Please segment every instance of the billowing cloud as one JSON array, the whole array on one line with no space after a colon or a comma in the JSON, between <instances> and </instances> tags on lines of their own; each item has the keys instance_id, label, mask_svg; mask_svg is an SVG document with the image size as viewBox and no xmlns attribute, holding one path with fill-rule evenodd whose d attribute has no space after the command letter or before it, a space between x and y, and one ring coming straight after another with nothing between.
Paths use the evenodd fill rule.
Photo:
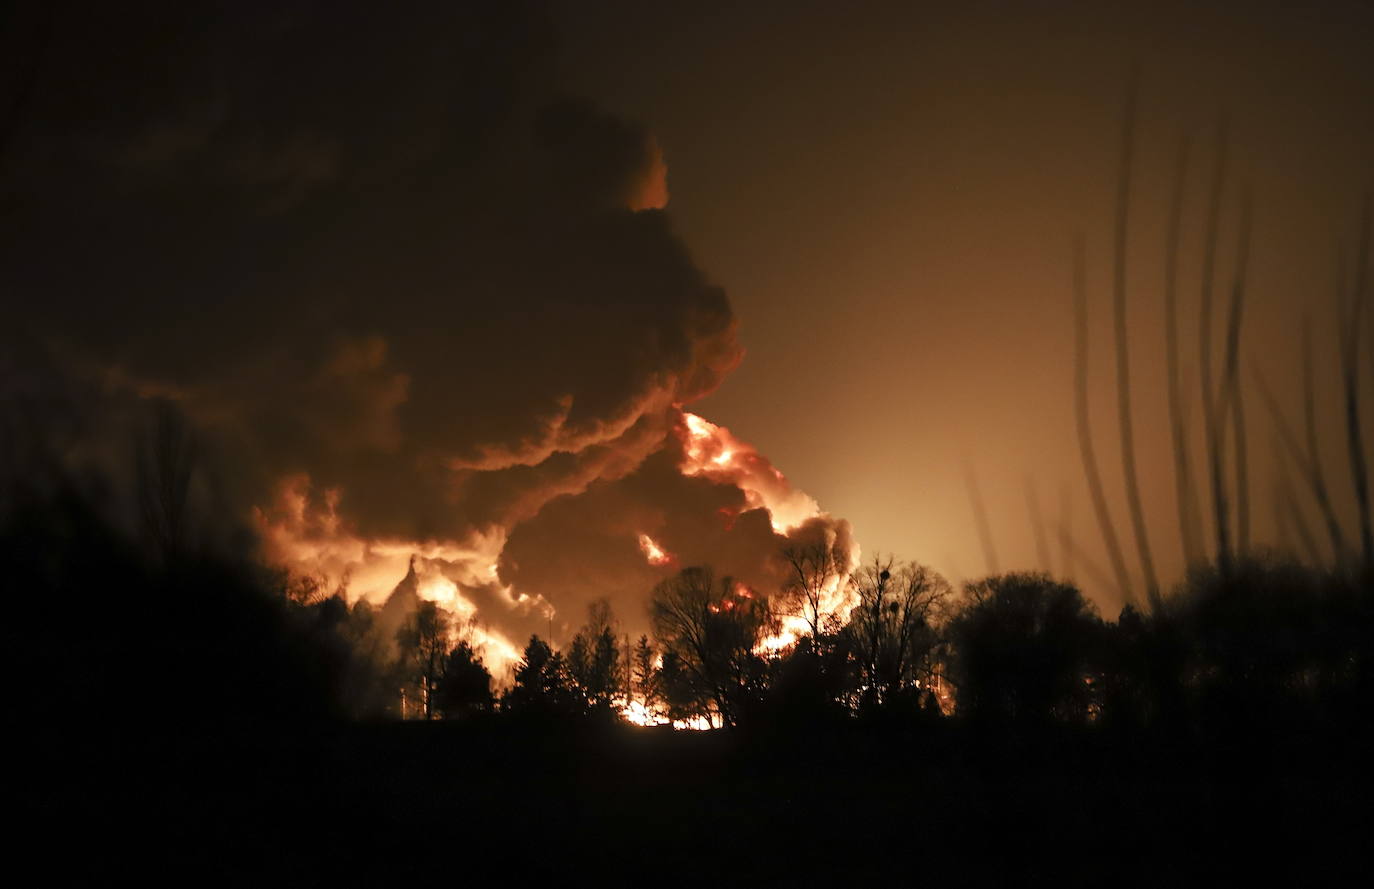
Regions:
<instances>
[{"instance_id":1,"label":"billowing cloud","mask_svg":"<svg viewBox=\"0 0 1374 889\"><path fill-rule=\"evenodd\" d=\"M646 128L557 93L543 75L547 42L540 20L515 9L386 18L299 3L203 24L148 11L92 16L54 40L37 101L5 172L12 208L0 257L0 288L20 296L22 329L77 377L100 380L107 396L171 400L213 446L231 509L255 522L268 557L379 600L408 577L419 596L438 599L491 627L493 645L506 649L532 628L576 620L589 599L610 594L631 624L642 623L643 596L674 561L648 562L638 540L649 534L683 563L712 562L751 585L777 584L776 549L811 522L847 536L758 455L681 408L713 391L743 356L728 298L696 265L670 225L664 152ZM140 105L112 114L100 110L117 95L140 96ZM73 79L66 66L75 60L105 77ZM130 54L121 34L146 50Z\"/></svg>"}]
</instances>

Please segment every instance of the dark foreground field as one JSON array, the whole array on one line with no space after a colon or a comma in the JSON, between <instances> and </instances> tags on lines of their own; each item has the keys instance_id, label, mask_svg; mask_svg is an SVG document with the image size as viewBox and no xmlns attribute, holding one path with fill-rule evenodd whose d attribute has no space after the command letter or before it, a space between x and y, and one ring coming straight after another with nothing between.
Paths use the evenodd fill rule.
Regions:
<instances>
[{"instance_id":1,"label":"dark foreground field","mask_svg":"<svg viewBox=\"0 0 1374 889\"><path fill-rule=\"evenodd\" d=\"M495 722L488 724L377 724L300 730L211 730L91 739L48 738L19 770L23 824L18 847L41 864L44 884L142 882L194 885L514 884L774 885L1057 884L1364 884L1369 837L1367 748L1356 738L1267 737L1164 742L1095 732L1018 734L974 731L950 722L904 730L812 730L785 738L608 727L547 727Z\"/></svg>"}]
</instances>

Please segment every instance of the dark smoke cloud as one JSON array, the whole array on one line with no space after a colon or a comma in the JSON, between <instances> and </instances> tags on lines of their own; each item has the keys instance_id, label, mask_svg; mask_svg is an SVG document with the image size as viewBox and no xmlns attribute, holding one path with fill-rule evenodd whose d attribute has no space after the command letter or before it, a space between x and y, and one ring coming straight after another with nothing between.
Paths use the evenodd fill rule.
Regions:
<instances>
[{"instance_id":1,"label":"dark smoke cloud","mask_svg":"<svg viewBox=\"0 0 1374 889\"><path fill-rule=\"evenodd\" d=\"M720 559L751 583L766 584L779 538L736 486L678 473L678 407L710 393L742 357L729 301L699 270L669 224L663 155L649 131L556 91L547 76L551 34L540 16L517 4L426 9L424 14L303 2L194 11L172 4L119 5L49 22L40 9L21 19L42 34L34 89L3 162L0 274L20 334L60 369L48 379L78 380L83 401L165 399L177 405L218 454L234 510L277 532L279 554L364 579L369 560L382 560L371 582L392 586L407 543L426 545L435 564L494 622L517 612L525 630L539 595L563 612L597 595L641 596L657 577L636 546L637 532L659 533L690 561ZM492 560L509 533L499 579L473 573ZM120 436L97 420L92 436Z\"/></svg>"},{"instance_id":2,"label":"dark smoke cloud","mask_svg":"<svg viewBox=\"0 0 1374 889\"><path fill-rule=\"evenodd\" d=\"M848 524L818 512L792 527L777 527L771 510L750 500L749 483L734 466L709 474L685 474L680 467L689 462L690 439L684 423L677 423L663 447L623 478L598 480L581 493L552 500L537 516L517 526L502 552L499 576L519 590L578 607L570 616L578 620L585 604L622 590L642 591L687 565L711 564L721 573L762 592L776 592L788 576L780 553L785 547L823 541L849 552L857 552ZM643 596L631 597L622 616L630 628L646 628ZM639 537L644 534L669 557L661 565L649 562ZM772 474L773 470L759 454L734 453L733 462L759 461Z\"/></svg>"}]
</instances>

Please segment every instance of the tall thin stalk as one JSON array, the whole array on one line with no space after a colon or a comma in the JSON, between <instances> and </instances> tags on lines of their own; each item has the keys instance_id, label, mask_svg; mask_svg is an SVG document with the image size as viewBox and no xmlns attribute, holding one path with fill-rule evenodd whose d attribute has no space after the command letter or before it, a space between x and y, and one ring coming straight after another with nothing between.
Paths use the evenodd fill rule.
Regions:
<instances>
[{"instance_id":1,"label":"tall thin stalk","mask_svg":"<svg viewBox=\"0 0 1374 889\"><path fill-rule=\"evenodd\" d=\"M1309 482L1327 525L1332 544L1334 559L1338 565L1345 560L1347 551L1344 536L1337 519L1323 471L1319 446L1316 404L1315 370L1312 341L1312 326L1310 316L1305 316L1303 328L1303 362L1304 414Z\"/></svg>"},{"instance_id":2,"label":"tall thin stalk","mask_svg":"<svg viewBox=\"0 0 1374 889\"><path fill-rule=\"evenodd\" d=\"M1090 580L1101 587L1110 588L1113 582L1110 574L1094 561L1090 555L1082 549L1074 539L1068 526L1061 523L1058 529L1059 538L1067 559L1081 561L1084 571ZM1073 579L1066 574L1066 579Z\"/></svg>"},{"instance_id":3,"label":"tall thin stalk","mask_svg":"<svg viewBox=\"0 0 1374 889\"><path fill-rule=\"evenodd\" d=\"M1291 524L1295 530L1311 565L1318 568L1322 563L1320 552L1316 539L1295 495L1285 461L1279 460L1277 469L1275 507L1280 525ZM1276 441L1275 451L1280 450Z\"/></svg>"},{"instance_id":4,"label":"tall thin stalk","mask_svg":"<svg viewBox=\"0 0 1374 889\"><path fill-rule=\"evenodd\" d=\"M1072 506L1071 493L1068 483L1062 483L1060 493L1060 523L1061 565L1062 577L1069 580L1073 580L1075 568L1071 544L1072 540Z\"/></svg>"},{"instance_id":5,"label":"tall thin stalk","mask_svg":"<svg viewBox=\"0 0 1374 889\"><path fill-rule=\"evenodd\" d=\"M1126 254L1128 231L1130 185L1134 146L1134 129L1136 113L1137 91L1134 75L1127 96L1117 190L1113 270L1114 322L1116 345L1118 412L1122 461L1128 507L1150 607L1153 612L1159 613L1162 607L1141 499L1135 453L1130 378L1126 291Z\"/></svg>"},{"instance_id":6,"label":"tall thin stalk","mask_svg":"<svg viewBox=\"0 0 1374 889\"><path fill-rule=\"evenodd\" d=\"M1045 523L1034 478L1028 476L1026 480L1025 492L1029 519L1041 567L1048 574L1053 574L1053 565L1048 538L1045 529Z\"/></svg>"},{"instance_id":7,"label":"tall thin stalk","mask_svg":"<svg viewBox=\"0 0 1374 889\"><path fill-rule=\"evenodd\" d=\"M985 565L988 572L993 575L1000 574L999 561L985 506L976 477L971 466L965 464L965 480L981 543L984 551Z\"/></svg>"},{"instance_id":8,"label":"tall thin stalk","mask_svg":"<svg viewBox=\"0 0 1374 889\"><path fill-rule=\"evenodd\" d=\"M1259 372L1255 369L1255 380L1288 455L1301 472L1325 523L1331 542L1334 561L1338 564L1344 561L1346 550L1343 534L1332 504L1321 467L1317 445L1311 352L1310 319L1305 316L1303 343L1304 391L1307 441L1305 449L1288 423L1274 395Z\"/></svg>"},{"instance_id":9,"label":"tall thin stalk","mask_svg":"<svg viewBox=\"0 0 1374 889\"><path fill-rule=\"evenodd\" d=\"M1293 541L1291 525L1291 518L1281 485L1276 477L1271 483L1271 507L1274 519L1277 552L1286 556L1290 555L1296 557L1297 551Z\"/></svg>"},{"instance_id":10,"label":"tall thin stalk","mask_svg":"<svg viewBox=\"0 0 1374 889\"><path fill-rule=\"evenodd\" d=\"M1367 345L1366 352L1368 359L1368 368L1370 372L1370 381L1374 384L1374 312L1367 312L1366 315L1368 328L1366 332ZM1366 239L1365 246L1365 250L1368 251L1368 240Z\"/></svg>"},{"instance_id":11,"label":"tall thin stalk","mask_svg":"<svg viewBox=\"0 0 1374 889\"><path fill-rule=\"evenodd\" d=\"M1190 140L1186 132L1181 138L1176 160L1167 239L1164 302L1166 325L1167 390L1173 446L1177 511L1182 548L1186 564L1192 566L1201 563L1205 558L1199 536L1198 507L1189 454L1186 420L1183 404L1179 349L1177 281L1178 277L1178 259L1183 206L1190 151Z\"/></svg>"},{"instance_id":12,"label":"tall thin stalk","mask_svg":"<svg viewBox=\"0 0 1374 889\"><path fill-rule=\"evenodd\" d=\"M1236 552L1243 559L1250 549L1251 531L1251 512L1247 430L1246 426L1243 390L1238 385L1231 395L1232 418L1234 426L1235 440L1234 447L1236 464L1235 469L1236 497Z\"/></svg>"},{"instance_id":13,"label":"tall thin stalk","mask_svg":"<svg viewBox=\"0 0 1374 889\"><path fill-rule=\"evenodd\" d=\"M1091 427L1087 384L1089 352L1085 261L1083 240L1081 234L1074 241L1075 363L1076 423L1082 460L1092 502L1119 591L1125 601L1130 602L1133 598L1129 576L1105 495L1096 458Z\"/></svg>"},{"instance_id":14,"label":"tall thin stalk","mask_svg":"<svg viewBox=\"0 0 1374 889\"><path fill-rule=\"evenodd\" d=\"M1368 281L1368 265L1374 209L1370 196L1366 194L1363 204L1360 241L1357 253L1356 282L1349 319L1344 318L1340 334L1347 442L1360 524L1362 563L1365 572L1374 571L1374 536L1371 532L1371 517L1368 476L1359 411L1358 379L1359 373L1357 356L1361 316L1364 306Z\"/></svg>"},{"instance_id":15,"label":"tall thin stalk","mask_svg":"<svg viewBox=\"0 0 1374 889\"><path fill-rule=\"evenodd\" d=\"M1225 570L1229 567L1230 551L1227 523L1221 518L1224 512L1225 484L1221 464L1222 454L1217 445L1218 428L1213 372L1212 297L1215 268L1215 260L1227 158L1227 130L1224 122L1218 126L1217 147L1206 227L1199 312L1200 383L1202 389L1204 441L1208 457L1218 564Z\"/></svg>"},{"instance_id":16,"label":"tall thin stalk","mask_svg":"<svg viewBox=\"0 0 1374 889\"><path fill-rule=\"evenodd\" d=\"M1239 376L1239 357L1247 273L1251 222L1250 200L1248 194L1243 200L1240 220L1237 257L1227 321L1224 362L1224 374L1218 407L1219 419L1215 446L1219 456L1215 458L1224 469L1224 460L1227 419L1234 421L1236 468L1237 552L1243 557L1248 546L1249 526L1248 464L1242 399ZM1229 504L1223 487L1217 506L1217 524L1222 527L1230 525Z\"/></svg>"}]
</instances>

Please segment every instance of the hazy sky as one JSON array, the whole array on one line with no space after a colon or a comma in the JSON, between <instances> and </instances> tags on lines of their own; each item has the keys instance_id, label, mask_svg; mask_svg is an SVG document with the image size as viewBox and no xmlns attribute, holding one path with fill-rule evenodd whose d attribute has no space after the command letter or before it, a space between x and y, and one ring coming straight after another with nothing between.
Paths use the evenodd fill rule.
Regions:
<instances>
[{"instance_id":1,"label":"hazy sky","mask_svg":"<svg viewBox=\"0 0 1374 889\"><path fill-rule=\"evenodd\" d=\"M1140 61L1140 108L1128 268L1138 435L1148 513L1165 576L1176 576L1179 558L1164 414L1162 314L1164 224L1180 137L1192 134L1181 274L1184 359L1196 428L1196 314L1203 221L1218 120L1229 120L1231 160L1217 293L1229 292L1238 204L1246 186L1254 197L1254 228L1244 352L1277 385L1297 372L1296 341L1303 311L1314 314L1326 394L1334 382L1333 325L1337 241L1354 249L1361 191L1374 184L1374 13L1368 3L1328 2L1291 7L1277 4L985 4L874 3L690 4L671 10L636 3L563 4L561 74L567 87L646 123L665 148L673 221L707 273L726 287L741 323L745 362L699 410L755 444L827 509L850 519L865 550L895 550L963 576L984 570L962 466L972 467L987 499L1002 567L1038 564L1024 497L1029 478L1052 519L1068 485L1074 534L1098 553L1073 427L1071 245L1076 232L1087 237L1098 452L1111 492L1119 492L1109 285L1115 171L1130 61ZM1256 536L1272 538L1270 421L1253 395L1249 411ZM1341 427L1324 420L1327 444L1339 447Z\"/></svg>"}]
</instances>

